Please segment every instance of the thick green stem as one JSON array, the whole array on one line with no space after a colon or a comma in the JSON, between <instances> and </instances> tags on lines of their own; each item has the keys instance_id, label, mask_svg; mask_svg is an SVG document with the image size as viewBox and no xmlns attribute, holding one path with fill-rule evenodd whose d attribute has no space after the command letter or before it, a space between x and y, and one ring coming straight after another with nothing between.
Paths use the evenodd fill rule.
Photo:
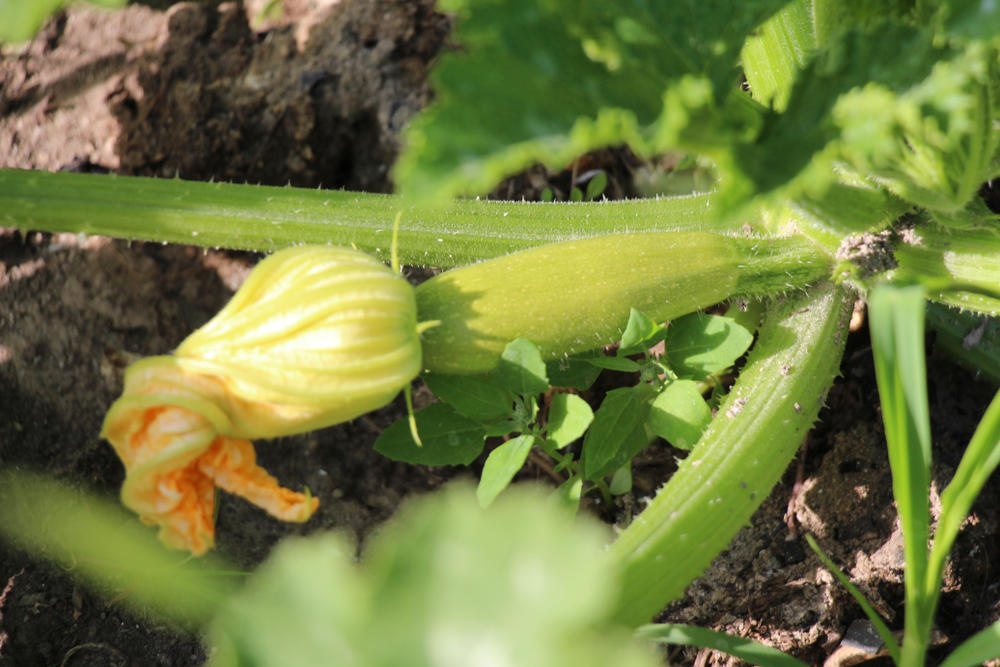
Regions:
<instances>
[{"instance_id":1,"label":"thick green stem","mask_svg":"<svg viewBox=\"0 0 1000 667\"><path fill-rule=\"evenodd\" d=\"M938 349L942 349L957 362L972 372L974 376L996 386L1000 386L1000 320L995 318L989 319L973 313L963 312L935 303L928 303L926 310L926 323L928 328L935 332L934 346Z\"/></svg>"},{"instance_id":2,"label":"thick green stem","mask_svg":"<svg viewBox=\"0 0 1000 667\"><path fill-rule=\"evenodd\" d=\"M825 285L779 304L768 315L744 370L702 438L653 501L611 545L610 556L618 562L623 573L622 590L616 617L632 627L648 621L669 602L681 596L689 583L701 573L749 519L780 478L816 418L823 398L839 368L853 298L846 290Z\"/></svg>"},{"instance_id":3,"label":"thick green stem","mask_svg":"<svg viewBox=\"0 0 1000 667\"><path fill-rule=\"evenodd\" d=\"M900 277L917 279L929 285L928 298L941 303L994 316L1000 313L1000 228L995 224L974 228L952 230L932 223L917 227L915 231L918 238L913 239L913 243L900 245L894 253L899 266Z\"/></svg>"},{"instance_id":4,"label":"thick green stem","mask_svg":"<svg viewBox=\"0 0 1000 667\"><path fill-rule=\"evenodd\" d=\"M708 195L583 204L476 201L456 201L441 209L405 209L403 200L392 195L102 175L39 172L0 169L0 223L22 229L97 234L133 239L269 251L303 243L351 245L389 259L394 217L403 208L399 237L400 260L409 265L430 265L447 268L548 243L609 234L651 231L709 229L722 233L738 233L743 220L723 226L707 224L713 205Z\"/></svg>"}]
</instances>

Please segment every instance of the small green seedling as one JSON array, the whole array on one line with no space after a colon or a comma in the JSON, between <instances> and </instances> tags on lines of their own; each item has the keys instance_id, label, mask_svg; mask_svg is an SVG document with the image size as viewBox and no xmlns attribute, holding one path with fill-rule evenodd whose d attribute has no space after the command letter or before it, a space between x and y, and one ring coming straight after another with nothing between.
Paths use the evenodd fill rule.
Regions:
<instances>
[{"instance_id":1,"label":"small green seedling","mask_svg":"<svg viewBox=\"0 0 1000 667\"><path fill-rule=\"evenodd\" d=\"M465 465L480 452L488 435L506 438L485 460L478 494L481 504L488 506L522 468L534 446L552 463L552 475L562 484L586 483L583 493L595 488L607 496L626 493L631 489L630 461L657 436L681 449L690 449L711 421L711 408L702 395L698 383L711 387L707 380L730 368L752 343L753 334L727 317L697 313L677 319L669 327L660 325L633 307L615 356L590 356L545 362L538 347L523 337L506 345L493 371L483 376L425 374L426 385L443 401L416 413L417 429L426 443L418 449L400 422L387 429L376 442L376 450L389 457L413 463L437 465ZM639 373L640 383L608 391L596 412L578 394L564 392L588 390L597 377L597 372L573 380L559 392L546 394L558 381L549 377L550 370L571 363L606 370ZM663 342L667 354L655 357L648 350ZM566 448L583 436L578 457Z\"/></svg>"}]
</instances>

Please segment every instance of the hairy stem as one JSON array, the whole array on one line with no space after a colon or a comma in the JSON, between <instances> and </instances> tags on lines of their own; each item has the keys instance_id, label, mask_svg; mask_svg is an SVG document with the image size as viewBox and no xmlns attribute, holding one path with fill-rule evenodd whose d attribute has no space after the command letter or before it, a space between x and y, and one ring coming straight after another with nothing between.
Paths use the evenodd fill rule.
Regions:
<instances>
[{"instance_id":1,"label":"hairy stem","mask_svg":"<svg viewBox=\"0 0 1000 667\"><path fill-rule=\"evenodd\" d=\"M616 233L675 230L697 230L737 234L744 220L723 225L706 223L713 210L709 195L594 203L541 203L464 200L431 210L408 207L401 198L391 195L105 175L40 172L0 169L0 223L21 229L99 234L131 239L267 251L304 243L351 245L389 260L394 216L402 209L399 237L400 260L407 264L447 268L544 244Z\"/></svg>"},{"instance_id":2,"label":"hairy stem","mask_svg":"<svg viewBox=\"0 0 1000 667\"><path fill-rule=\"evenodd\" d=\"M622 590L616 617L632 627L646 622L669 602L681 596L689 583L702 573L752 515L778 481L817 416L822 401L839 367L853 298L842 288L822 285L805 294L783 301L768 314L746 366L706 432L658 495L609 548L623 573Z\"/></svg>"},{"instance_id":3,"label":"hairy stem","mask_svg":"<svg viewBox=\"0 0 1000 667\"><path fill-rule=\"evenodd\" d=\"M1000 229L996 224L955 230L931 223L917 227L915 231L918 236L912 243L899 246L895 253L901 277L916 276L923 282L929 282L928 297L941 303L994 316L1000 314Z\"/></svg>"}]
</instances>

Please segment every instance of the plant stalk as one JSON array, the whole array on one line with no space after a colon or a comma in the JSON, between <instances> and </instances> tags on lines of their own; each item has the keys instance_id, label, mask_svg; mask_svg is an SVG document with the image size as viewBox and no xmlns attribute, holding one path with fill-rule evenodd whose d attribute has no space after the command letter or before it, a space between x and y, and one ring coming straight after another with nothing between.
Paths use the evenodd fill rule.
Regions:
<instances>
[{"instance_id":1,"label":"plant stalk","mask_svg":"<svg viewBox=\"0 0 1000 667\"><path fill-rule=\"evenodd\" d=\"M394 195L108 175L38 172L0 168L0 223L25 230L98 234L129 239L264 251L308 243L353 246L389 261L394 217L403 210L399 234L400 261L411 266L426 265L448 268L549 243L617 233L706 230L727 234L740 234L744 220L728 223L706 223L714 210L710 195L593 203L551 203L460 200L440 208L416 209Z\"/></svg>"},{"instance_id":2,"label":"plant stalk","mask_svg":"<svg viewBox=\"0 0 1000 667\"><path fill-rule=\"evenodd\" d=\"M782 475L817 416L826 393L839 369L853 298L846 289L825 284L776 305L767 316L747 364L704 435L656 497L610 547L609 552L623 571L622 592L616 614L617 620L634 627L647 622L669 602L680 597L689 583L701 574L748 521Z\"/></svg>"},{"instance_id":3,"label":"plant stalk","mask_svg":"<svg viewBox=\"0 0 1000 667\"><path fill-rule=\"evenodd\" d=\"M929 285L928 296L932 300L962 309L975 311L995 317L1000 313L1000 227L994 223L976 228L971 227L955 231L933 223L914 228L918 238L911 244L902 244L894 251L901 277L914 277Z\"/></svg>"}]
</instances>

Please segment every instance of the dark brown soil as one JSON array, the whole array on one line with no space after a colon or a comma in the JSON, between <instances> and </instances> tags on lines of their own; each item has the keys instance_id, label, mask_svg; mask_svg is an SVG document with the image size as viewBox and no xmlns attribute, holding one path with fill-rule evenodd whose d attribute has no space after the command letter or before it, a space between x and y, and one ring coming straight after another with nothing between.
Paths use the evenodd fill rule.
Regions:
<instances>
[{"instance_id":1,"label":"dark brown soil","mask_svg":"<svg viewBox=\"0 0 1000 667\"><path fill-rule=\"evenodd\" d=\"M387 191L400 128L429 98L425 71L446 40L449 20L433 12L431 0L288 0L285 20L250 27L259 2L243 10L233 3L151 3L114 13L77 8L55 18L32 43L0 54L0 165L40 169L110 170L130 174ZM36 470L113 497L122 480L122 469L111 448L97 437L103 414L120 391L123 368L136 357L167 352L220 308L257 258L245 254L8 230L0 232L0 465ZM662 616L768 641L815 665L823 663L861 612L809 551L801 535L810 531L895 625L901 625L901 558L869 348L862 332L852 336L840 379L831 392L820 424L781 485L708 573ZM253 568L284 535L337 527L361 538L392 514L403 497L435 488L457 471L431 470L390 462L371 451L375 436L401 413L399 404L347 424L258 446L260 462L290 488L309 487L322 501L317 517L304 526L283 525L241 501L225 497L218 517L218 551L242 567ZM0 665L200 665L206 656L195 633L150 622L78 586L68 574L0 544ZM943 637L957 641L1000 617L1000 579L992 569L998 553L998 492L996 483L987 488L958 543L938 621ZM934 355L930 373L938 489L945 484L994 390ZM508 198L536 198L546 186L565 198L571 171L556 176L535 169L505 183L497 193ZM634 159L623 150L589 156L577 174L597 164L612 175L608 194L628 195ZM636 465L636 489L649 493L663 482L673 454L655 446ZM671 655L676 664L732 664L719 654L684 649ZM642 501L627 497L613 513L620 518Z\"/></svg>"}]
</instances>

